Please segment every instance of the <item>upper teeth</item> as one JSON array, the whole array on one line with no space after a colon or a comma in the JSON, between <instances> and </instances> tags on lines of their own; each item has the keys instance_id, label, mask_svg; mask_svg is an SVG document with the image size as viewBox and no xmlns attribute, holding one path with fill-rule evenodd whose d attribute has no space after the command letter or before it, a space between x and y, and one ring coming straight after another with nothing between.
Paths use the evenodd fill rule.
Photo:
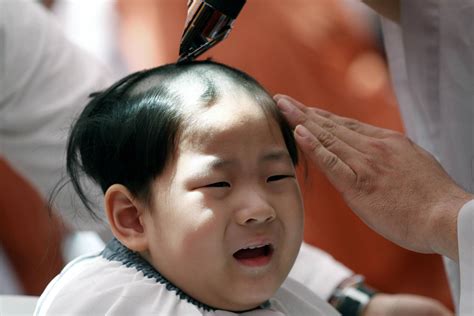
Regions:
<instances>
[{"instance_id":1,"label":"upper teeth","mask_svg":"<svg viewBox=\"0 0 474 316\"><path fill-rule=\"evenodd\" d=\"M262 244L264 245L260 245L250 246L242 249L254 249L262 247L269 245L270 244Z\"/></svg>"}]
</instances>

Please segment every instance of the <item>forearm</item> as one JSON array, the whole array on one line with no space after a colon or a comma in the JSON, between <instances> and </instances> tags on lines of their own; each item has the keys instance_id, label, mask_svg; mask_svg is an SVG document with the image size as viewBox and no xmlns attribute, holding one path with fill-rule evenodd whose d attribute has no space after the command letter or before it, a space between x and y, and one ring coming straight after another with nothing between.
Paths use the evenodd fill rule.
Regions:
<instances>
[{"instance_id":1,"label":"forearm","mask_svg":"<svg viewBox=\"0 0 474 316\"><path fill-rule=\"evenodd\" d=\"M52 278L59 272L63 265L60 247L63 235L62 225L58 218L49 214L46 204L36 191L23 179L14 172L3 159L0 159L0 225L0 242L21 284L26 294L39 295Z\"/></svg>"}]
</instances>

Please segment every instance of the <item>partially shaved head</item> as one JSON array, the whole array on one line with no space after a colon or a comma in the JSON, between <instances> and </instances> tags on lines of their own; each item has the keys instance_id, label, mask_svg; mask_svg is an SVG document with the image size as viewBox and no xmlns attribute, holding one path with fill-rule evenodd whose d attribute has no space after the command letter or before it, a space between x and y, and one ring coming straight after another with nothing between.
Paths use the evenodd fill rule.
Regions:
<instances>
[{"instance_id":1,"label":"partially shaved head","mask_svg":"<svg viewBox=\"0 0 474 316\"><path fill-rule=\"evenodd\" d=\"M86 107L73 127L69 138L67 164L68 173L75 188L88 210L92 212L89 201L85 195L80 183L80 174L85 173L95 181L105 192L110 185L117 183L123 184L135 195L139 198L147 199L149 194L149 184L156 177L160 175L168 161L172 158L181 134L193 125L193 115L214 106L222 97L230 97L243 101L250 100L264 112L269 120L275 120L279 125L293 162L297 162L297 153L291 129L278 111L272 98L259 83L245 73L222 64L209 61L180 64L171 64L135 73L124 78L105 91L95 95Z\"/></svg>"}]
</instances>

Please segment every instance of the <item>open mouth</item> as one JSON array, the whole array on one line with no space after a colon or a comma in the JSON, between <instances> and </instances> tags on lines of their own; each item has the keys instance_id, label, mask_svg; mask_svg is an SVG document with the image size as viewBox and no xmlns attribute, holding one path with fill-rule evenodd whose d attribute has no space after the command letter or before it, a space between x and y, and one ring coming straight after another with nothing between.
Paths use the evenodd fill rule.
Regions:
<instances>
[{"instance_id":1,"label":"open mouth","mask_svg":"<svg viewBox=\"0 0 474 316\"><path fill-rule=\"evenodd\" d=\"M253 267L266 265L270 260L274 251L272 244L266 244L264 245L252 246L245 248L240 249L233 254L233 257L240 263L244 265Z\"/></svg>"}]
</instances>

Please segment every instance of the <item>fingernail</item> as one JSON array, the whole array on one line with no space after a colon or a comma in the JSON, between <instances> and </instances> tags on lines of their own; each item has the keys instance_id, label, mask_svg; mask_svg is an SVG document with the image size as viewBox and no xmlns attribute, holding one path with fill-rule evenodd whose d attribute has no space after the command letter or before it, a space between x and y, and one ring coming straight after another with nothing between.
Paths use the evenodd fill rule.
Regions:
<instances>
[{"instance_id":1,"label":"fingernail","mask_svg":"<svg viewBox=\"0 0 474 316\"><path fill-rule=\"evenodd\" d=\"M302 125L298 125L295 129L296 134L299 136L303 138L307 138L311 136L311 134L307 128L306 128Z\"/></svg>"},{"instance_id":2,"label":"fingernail","mask_svg":"<svg viewBox=\"0 0 474 316\"><path fill-rule=\"evenodd\" d=\"M273 97L273 99L276 101L274 102L278 102L280 99L284 98L284 95L280 94L275 94Z\"/></svg>"},{"instance_id":3,"label":"fingernail","mask_svg":"<svg viewBox=\"0 0 474 316\"><path fill-rule=\"evenodd\" d=\"M277 102L277 105L282 112L289 113L293 110L293 105L287 100L283 98Z\"/></svg>"}]
</instances>

